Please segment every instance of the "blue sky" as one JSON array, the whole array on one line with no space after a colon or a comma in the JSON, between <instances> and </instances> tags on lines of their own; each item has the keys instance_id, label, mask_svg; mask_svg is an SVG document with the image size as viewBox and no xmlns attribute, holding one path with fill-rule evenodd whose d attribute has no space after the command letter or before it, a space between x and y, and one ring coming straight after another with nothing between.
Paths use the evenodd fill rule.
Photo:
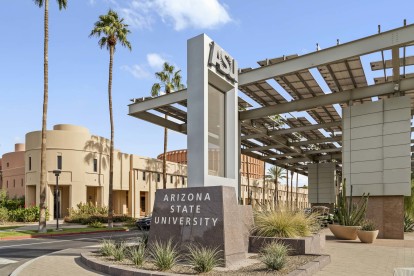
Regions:
<instances>
[{"instance_id":1,"label":"blue sky","mask_svg":"<svg viewBox=\"0 0 414 276\"><path fill-rule=\"evenodd\" d=\"M111 8L117 11L130 25L131 32L129 39L133 48L131 52L119 46L115 54L113 84L115 127L115 147L124 152L154 157L162 152L163 129L128 116L129 99L148 96L152 85L155 81L154 72L159 71L162 61L166 60L181 69L186 83L186 44L188 39L201 33L206 33L237 60L240 68L257 66L256 61L295 53L302 54L314 51L318 42L323 49L335 45L337 39L346 42L377 33L378 23L384 31L402 26L404 18L408 24L414 23L413 1L352 1L330 1L265 0L257 1L223 0L90 0L79 1L69 0L67 9L59 12L56 1L50 0L49 94L48 128L60 123L65 123L85 126L94 134L106 137L110 134L107 98L107 87L109 54L107 50L98 48L97 39L87 37L99 15L104 14ZM43 10L34 5L34 1L9 1L0 8L3 21L2 32L0 78L0 115L1 119L0 144L0 155L14 150L14 143L23 141L27 132L41 129L43 85ZM170 132L169 150L186 148L186 136Z\"/></svg>"}]
</instances>

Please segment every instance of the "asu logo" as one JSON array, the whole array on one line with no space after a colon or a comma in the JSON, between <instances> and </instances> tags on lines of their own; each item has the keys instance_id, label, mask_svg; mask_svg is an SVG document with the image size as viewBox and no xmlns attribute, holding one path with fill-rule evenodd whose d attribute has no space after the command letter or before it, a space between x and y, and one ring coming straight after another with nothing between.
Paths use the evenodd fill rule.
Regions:
<instances>
[{"instance_id":1,"label":"asu logo","mask_svg":"<svg viewBox=\"0 0 414 276\"><path fill-rule=\"evenodd\" d=\"M237 62L227 53L220 47L216 44L213 41L210 45L210 52L209 56L208 65L213 66L216 68L217 72L221 74L231 81L233 82L237 82L238 78L237 70L238 70Z\"/></svg>"}]
</instances>

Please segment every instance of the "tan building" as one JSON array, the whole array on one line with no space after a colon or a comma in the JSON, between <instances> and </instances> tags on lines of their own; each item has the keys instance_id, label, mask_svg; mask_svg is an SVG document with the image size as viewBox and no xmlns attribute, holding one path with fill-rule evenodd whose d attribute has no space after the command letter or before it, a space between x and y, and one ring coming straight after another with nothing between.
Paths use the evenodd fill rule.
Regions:
<instances>
[{"instance_id":1,"label":"tan building","mask_svg":"<svg viewBox=\"0 0 414 276\"><path fill-rule=\"evenodd\" d=\"M247 173L250 178L257 179L262 179L265 173L264 168L264 162L258 159L242 154L241 157L241 176L247 177ZM170 151L166 153L166 160L169 161L178 163L183 164L187 164L187 150L185 149L180 150ZM216 160L219 158L214 158L214 154L217 155L217 152L211 151L208 153L213 156L213 158L209 158L212 160ZM157 156L158 159L162 160L163 154ZM214 167L214 165L210 167Z\"/></svg>"},{"instance_id":2,"label":"tan building","mask_svg":"<svg viewBox=\"0 0 414 276\"><path fill-rule=\"evenodd\" d=\"M2 158L0 162L1 179L1 188L7 191L9 198L16 198L23 197L25 192L25 172L24 163L25 145L20 143L15 145L15 151L3 154Z\"/></svg>"},{"instance_id":3,"label":"tan building","mask_svg":"<svg viewBox=\"0 0 414 276\"><path fill-rule=\"evenodd\" d=\"M60 169L62 173L59 177L60 217L68 215L68 209L74 207L80 203L90 202L97 206L107 206L108 198L109 162L109 139L90 134L87 128L64 124L54 126L53 130L47 131L47 189L46 200L52 219L55 215L54 194L57 179L52 170ZM153 208L156 189L162 188L162 160L122 153L116 150L114 160L114 213L119 214L124 214L135 217L151 214ZM40 178L40 153L41 131L26 133L26 151L24 155L26 182L25 197L27 206L38 205L40 200L39 188ZM167 188L181 188L187 186L187 165L167 161ZM252 178L250 180L252 195L256 202L263 202L263 173L262 179ZM267 183L265 191L268 204L272 202L274 192L273 183ZM242 184L242 191L247 190L247 180L243 177ZM243 192L243 196L247 199L247 192Z\"/></svg>"}]
</instances>

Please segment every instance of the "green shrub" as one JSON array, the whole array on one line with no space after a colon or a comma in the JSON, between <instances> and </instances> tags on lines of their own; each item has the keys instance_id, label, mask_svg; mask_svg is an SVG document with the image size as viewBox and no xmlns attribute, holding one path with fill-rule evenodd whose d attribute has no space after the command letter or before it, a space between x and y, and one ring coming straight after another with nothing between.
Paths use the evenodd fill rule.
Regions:
<instances>
[{"instance_id":1,"label":"green shrub","mask_svg":"<svg viewBox=\"0 0 414 276\"><path fill-rule=\"evenodd\" d=\"M319 224L315 214L306 215L302 212L289 210L269 210L271 211L256 212L254 218L255 222L255 226L253 229L254 234L257 235L267 237L283 237L288 238L308 236L319 229Z\"/></svg>"},{"instance_id":2,"label":"green shrub","mask_svg":"<svg viewBox=\"0 0 414 276\"><path fill-rule=\"evenodd\" d=\"M127 252L127 255L128 259L132 261L135 265L139 267L142 266L143 263L145 259L145 253L146 253L144 244L139 244L138 246L134 246L129 248Z\"/></svg>"},{"instance_id":3,"label":"green shrub","mask_svg":"<svg viewBox=\"0 0 414 276\"><path fill-rule=\"evenodd\" d=\"M361 229L361 230L366 231L374 231L378 229L375 223L371 220L365 220L362 222Z\"/></svg>"},{"instance_id":4,"label":"green shrub","mask_svg":"<svg viewBox=\"0 0 414 276\"><path fill-rule=\"evenodd\" d=\"M4 207L0 207L0 223L2 223L2 224L7 221L8 221L9 217L8 210Z\"/></svg>"},{"instance_id":5,"label":"green shrub","mask_svg":"<svg viewBox=\"0 0 414 276\"><path fill-rule=\"evenodd\" d=\"M404 232L412 232L413 230L414 224L414 220L409 214L405 213L404 216Z\"/></svg>"},{"instance_id":6,"label":"green shrub","mask_svg":"<svg viewBox=\"0 0 414 276\"><path fill-rule=\"evenodd\" d=\"M126 248L126 244L123 242L120 243L115 245L115 250L114 248L113 253L112 255L116 261L123 261L125 258Z\"/></svg>"},{"instance_id":7,"label":"green shrub","mask_svg":"<svg viewBox=\"0 0 414 276\"><path fill-rule=\"evenodd\" d=\"M37 206L32 206L34 207L25 208L21 208L13 210L9 210L9 221L20 222L35 222L39 221L40 208ZM46 208L46 219L48 220L49 216L49 212Z\"/></svg>"},{"instance_id":8,"label":"green shrub","mask_svg":"<svg viewBox=\"0 0 414 276\"><path fill-rule=\"evenodd\" d=\"M172 244L172 242L171 238L168 242L164 243L157 241L152 244L149 250L149 254L152 258L157 269L163 271L171 269L178 261L178 252L175 245L174 247Z\"/></svg>"},{"instance_id":9,"label":"green shrub","mask_svg":"<svg viewBox=\"0 0 414 276\"><path fill-rule=\"evenodd\" d=\"M107 223L108 219L107 214L105 215L97 215L79 214L75 214L77 215L68 216L64 218L65 222L72 223L88 224L92 222L97 221L103 223ZM113 218L113 222L115 223L124 222L128 222L135 219L131 217L124 215L114 215Z\"/></svg>"},{"instance_id":10,"label":"green shrub","mask_svg":"<svg viewBox=\"0 0 414 276\"><path fill-rule=\"evenodd\" d=\"M114 252L115 248L115 243L111 240L107 240L105 239L101 241L100 253L104 256L112 256Z\"/></svg>"},{"instance_id":11,"label":"green shrub","mask_svg":"<svg viewBox=\"0 0 414 276\"><path fill-rule=\"evenodd\" d=\"M286 258L289 252L289 248L286 246L282 244L275 242L271 242L273 243L268 244L262 249L260 257L261 262L265 264L268 269L275 270L280 270L284 266L286 262Z\"/></svg>"},{"instance_id":12,"label":"green shrub","mask_svg":"<svg viewBox=\"0 0 414 276\"><path fill-rule=\"evenodd\" d=\"M221 264L222 260L220 259L219 255L221 251L216 248L212 248L201 246L190 245L187 248L189 252L187 257L189 262L194 268L197 272L202 273L211 271L215 267Z\"/></svg>"},{"instance_id":13,"label":"green shrub","mask_svg":"<svg viewBox=\"0 0 414 276\"><path fill-rule=\"evenodd\" d=\"M89 223L88 226L92 228L102 228L106 227L100 222L98 221L93 221Z\"/></svg>"}]
</instances>

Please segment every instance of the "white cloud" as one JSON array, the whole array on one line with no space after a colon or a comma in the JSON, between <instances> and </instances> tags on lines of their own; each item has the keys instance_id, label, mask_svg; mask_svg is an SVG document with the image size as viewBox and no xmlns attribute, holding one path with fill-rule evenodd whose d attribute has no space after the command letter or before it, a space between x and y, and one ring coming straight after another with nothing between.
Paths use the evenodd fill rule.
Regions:
<instances>
[{"instance_id":1,"label":"white cloud","mask_svg":"<svg viewBox=\"0 0 414 276\"><path fill-rule=\"evenodd\" d=\"M205 29L212 29L231 22L232 20L227 10L227 7L218 0L140 0L133 0L128 6L119 9L121 14L125 19L127 23L134 27L141 28L149 28L154 21L154 15L160 16L163 22L170 22L173 24L173 28L178 31L188 28Z\"/></svg>"},{"instance_id":2,"label":"white cloud","mask_svg":"<svg viewBox=\"0 0 414 276\"><path fill-rule=\"evenodd\" d=\"M150 73L144 68L146 66L144 66L136 64L135 65L129 66L130 65L125 65L121 66L121 69L126 71L132 74L135 78L142 79L150 77Z\"/></svg>"},{"instance_id":3,"label":"white cloud","mask_svg":"<svg viewBox=\"0 0 414 276\"><path fill-rule=\"evenodd\" d=\"M151 54L147 54L147 61L150 67L154 68L152 69L157 69L157 70L161 69L163 65L166 60L159 55L160 54L154 53L149 53Z\"/></svg>"}]
</instances>

